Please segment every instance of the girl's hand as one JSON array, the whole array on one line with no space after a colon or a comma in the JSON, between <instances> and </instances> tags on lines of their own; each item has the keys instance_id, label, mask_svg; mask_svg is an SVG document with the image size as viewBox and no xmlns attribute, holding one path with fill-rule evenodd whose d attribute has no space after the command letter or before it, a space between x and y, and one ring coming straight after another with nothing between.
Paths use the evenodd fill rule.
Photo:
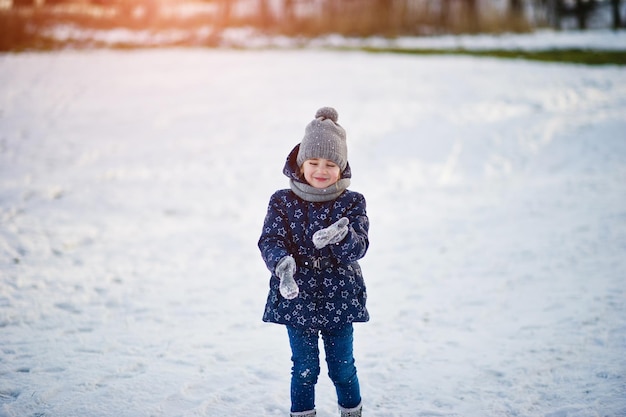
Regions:
<instances>
[{"instance_id":1,"label":"girl's hand","mask_svg":"<svg viewBox=\"0 0 626 417\"><path fill-rule=\"evenodd\" d=\"M275 269L276 274L280 280L279 290L282 296L287 299L292 299L297 297L299 293L299 289L297 284L293 278L296 270L296 264L294 258L291 256L284 256L278 263Z\"/></svg>"},{"instance_id":2,"label":"girl's hand","mask_svg":"<svg viewBox=\"0 0 626 417\"><path fill-rule=\"evenodd\" d=\"M338 243L344 239L348 232L349 219L344 217L328 227L315 232L312 238L314 244L317 249L320 249L330 244Z\"/></svg>"}]
</instances>

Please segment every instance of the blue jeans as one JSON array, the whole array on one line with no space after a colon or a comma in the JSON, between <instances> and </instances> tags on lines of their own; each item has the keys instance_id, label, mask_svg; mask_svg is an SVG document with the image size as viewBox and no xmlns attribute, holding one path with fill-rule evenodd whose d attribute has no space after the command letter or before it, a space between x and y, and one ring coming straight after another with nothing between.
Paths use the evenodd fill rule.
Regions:
<instances>
[{"instance_id":1,"label":"blue jeans","mask_svg":"<svg viewBox=\"0 0 626 417\"><path fill-rule=\"evenodd\" d=\"M313 410L315 406L315 387L320 371L319 347L318 340L321 332L324 345L326 360L330 377L336 389L339 405L344 408L354 408L361 403L360 388L353 356L353 327L351 323L342 328L333 330L317 330L303 329L287 326L292 353L291 402L291 412L299 412Z\"/></svg>"}]
</instances>

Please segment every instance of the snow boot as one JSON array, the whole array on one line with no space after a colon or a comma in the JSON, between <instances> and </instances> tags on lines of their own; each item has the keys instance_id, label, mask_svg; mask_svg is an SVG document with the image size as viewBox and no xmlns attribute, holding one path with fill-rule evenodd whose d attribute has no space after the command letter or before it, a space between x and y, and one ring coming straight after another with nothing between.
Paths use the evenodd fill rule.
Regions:
<instances>
[{"instance_id":1,"label":"snow boot","mask_svg":"<svg viewBox=\"0 0 626 417\"><path fill-rule=\"evenodd\" d=\"M360 404L356 407L350 409L344 408L340 406L339 408L341 413L341 417L361 417L362 415L362 404Z\"/></svg>"},{"instance_id":2,"label":"snow boot","mask_svg":"<svg viewBox=\"0 0 626 417\"><path fill-rule=\"evenodd\" d=\"M290 413L290 416L293 417L316 417L316 411L314 408L314 410L299 412L294 412Z\"/></svg>"}]
</instances>

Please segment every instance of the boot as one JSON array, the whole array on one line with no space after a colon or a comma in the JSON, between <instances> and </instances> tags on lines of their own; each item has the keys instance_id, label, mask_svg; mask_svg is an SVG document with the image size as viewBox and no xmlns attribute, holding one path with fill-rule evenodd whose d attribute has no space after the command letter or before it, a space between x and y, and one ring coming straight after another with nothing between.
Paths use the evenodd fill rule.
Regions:
<instances>
[{"instance_id":1,"label":"boot","mask_svg":"<svg viewBox=\"0 0 626 417\"><path fill-rule=\"evenodd\" d=\"M362 415L362 404L360 404L356 407L350 409L344 408L340 406L339 408L341 413L341 417L361 417Z\"/></svg>"},{"instance_id":2,"label":"boot","mask_svg":"<svg viewBox=\"0 0 626 417\"><path fill-rule=\"evenodd\" d=\"M313 410L306 411L300 412L291 412L290 415L292 417L316 417L316 411L315 409Z\"/></svg>"}]
</instances>

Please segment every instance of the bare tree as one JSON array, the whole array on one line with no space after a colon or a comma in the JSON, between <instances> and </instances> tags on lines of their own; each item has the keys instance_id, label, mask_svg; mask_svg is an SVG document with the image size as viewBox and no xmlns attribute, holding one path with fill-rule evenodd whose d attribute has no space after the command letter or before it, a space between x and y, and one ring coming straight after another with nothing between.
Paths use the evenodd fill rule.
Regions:
<instances>
[{"instance_id":1,"label":"bare tree","mask_svg":"<svg viewBox=\"0 0 626 417\"><path fill-rule=\"evenodd\" d=\"M611 0L612 15L613 29L617 30L618 29L622 27L622 22L620 12L620 0Z\"/></svg>"},{"instance_id":2,"label":"bare tree","mask_svg":"<svg viewBox=\"0 0 626 417\"><path fill-rule=\"evenodd\" d=\"M562 10L561 0L539 0L541 6L545 11L547 21L549 25L555 28L560 28L561 8Z\"/></svg>"},{"instance_id":3,"label":"bare tree","mask_svg":"<svg viewBox=\"0 0 626 417\"><path fill-rule=\"evenodd\" d=\"M272 25L273 21L271 12L270 7L267 0L260 0L259 7L259 15L258 15L260 27L266 30Z\"/></svg>"},{"instance_id":4,"label":"bare tree","mask_svg":"<svg viewBox=\"0 0 626 417\"><path fill-rule=\"evenodd\" d=\"M478 31L480 25L479 22L479 17L478 4L477 0L465 0L465 6L467 13L467 17L468 27L471 32Z\"/></svg>"},{"instance_id":5,"label":"bare tree","mask_svg":"<svg viewBox=\"0 0 626 417\"><path fill-rule=\"evenodd\" d=\"M295 18L294 7L294 0L283 0L283 4L284 18L286 22L290 25L294 22Z\"/></svg>"},{"instance_id":6,"label":"bare tree","mask_svg":"<svg viewBox=\"0 0 626 417\"><path fill-rule=\"evenodd\" d=\"M578 24L579 29L586 29L587 27L587 22L586 3L588 3L581 0L576 0L575 7L575 13Z\"/></svg>"},{"instance_id":7,"label":"bare tree","mask_svg":"<svg viewBox=\"0 0 626 417\"><path fill-rule=\"evenodd\" d=\"M516 19L523 18L524 10L523 0L509 0L509 14L511 18Z\"/></svg>"},{"instance_id":8,"label":"bare tree","mask_svg":"<svg viewBox=\"0 0 626 417\"><path fill-rule=\"evenodd\" d=\"M218 9L216 27L223 29L227 26L230 19L231 13L231 0L218 0Z\"/></svg>"},{"instance_id":9,"label":"bare tree","mask_svg":"<svg viewBox=\"0 0 626 417\"><path fill-rule=\"evenodd\" d=\"M14 7L27 7L34 6L36 2L35 0L13 0L12 5Z\"/></svg>"},{"instance_id":10,"label":"bare tree","mask_svg":"<svg viewBox=\"0 0 626 417\"><path fill-rule=\"evenodd\" d=\"M441 0L440 4L439 23L440 27L447 28L450 22L450 20L451 0Z\"/></svg>"},{"instance_id":11,"label":"bare tree","mask_svg":"<svg viewBox=\"0 0 626 417\"><path fill-rule=\"evenodd\" d=\"M392 9L396 0L375 0L371 7L372 17L370 21L375 31L380 33L389 32L392 28L391 15L392 17Z\"/></svg>"}]
</instances>

